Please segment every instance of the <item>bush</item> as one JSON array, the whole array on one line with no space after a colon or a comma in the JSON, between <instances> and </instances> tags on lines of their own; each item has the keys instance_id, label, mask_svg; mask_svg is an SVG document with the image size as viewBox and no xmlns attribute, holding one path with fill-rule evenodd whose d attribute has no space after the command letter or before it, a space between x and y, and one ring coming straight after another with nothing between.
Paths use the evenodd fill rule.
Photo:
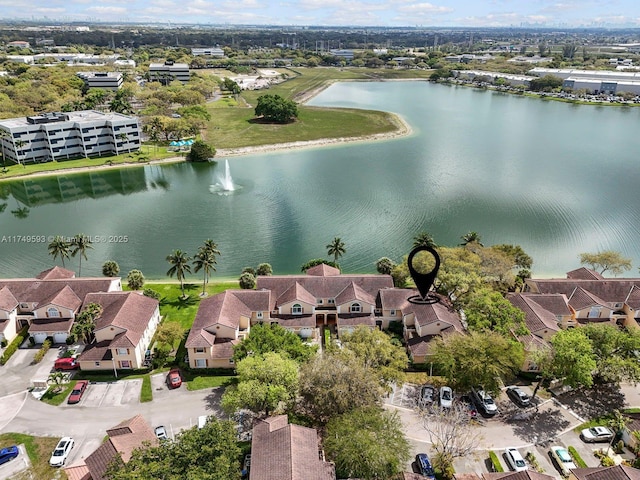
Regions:
<instances>
[{"instance_id":1,"label":"bush","mask_svg":"<svg viewBox=\"0 0 640 480\"><path fill-rule=\"evenodd\" d=\"M44 357L50 348L52 343L50 339L46 339L42 345L42 346L34 356L34 358L33 362L35 363L39 363Z\"/></svg>"},{"instance_id":2,"label":"bush","mask_svg":"<svg viewBox=\"0 0 640 480\"><path fill-rule=\"evenodd\" d=\"M0 342L0 346L3 348L7 346L8 343L6 339L4 337Z\"/></svg>"},{"instance_id":3,"label":"bush","mask_svg":"<svg viewBox=\"0 0 640 480\"><path fill-rule=\"evenodd\" d=\"M489 455L493 467L493 471L499 473L504 472L504 470L495 452L491 451L490 450Z\"/></svg>"},{"instance_id":4,"label":"bush","mask_svg":"<svg viewBox=\"0 0 640 480\"><path fill-rule=\"evenodd\" d=\"M619 440L615 445L614 450L616 454L623 454L624 452L624 442L623 440Z\"/></svg>"},{"instance_id":5,"label":"bush","mask_svg":"<svg viewBox=\"0 0 640 480\"><path fill-rule=\"evenodd\" d=\"M186 157L186 160L190 162L207 162L211 159L216 155L216 150L209 145L202 141L198 140L193 143L189 152Z\"/></svg>"},{"instance_id":6,"label":"bush","mask_svg":"<svg viewBox=\"0 0 640 480\"><path fill-rule=\"evenodd\" d=\"M160 300L161 296L161 294L154 290L150 288L144 288L143 293L143 295L157 300Z\"/></svg>"},{"instance_id":7,"label":"bush","mask_svg":"<svg viewBox=\"0 0 640 480\"><path fill-rule=\"evenodd\" d=\"M568 450L570 454L573 458L578 468L587 468L587 465L573 446L568 446Z\"/></svg>"},{"instance_id":8,"label":"bush","mask_svg":"<svg viewBox=\"0 0 640 480\"><path fill-rule=\"evenodd\" d=\"M5 365L9 359L17 350L27 336L28 326L27 326L20 330L20 331L13 341L8 345L3 354L0 358L0 365Z\"/></svg>"}]
</instances>

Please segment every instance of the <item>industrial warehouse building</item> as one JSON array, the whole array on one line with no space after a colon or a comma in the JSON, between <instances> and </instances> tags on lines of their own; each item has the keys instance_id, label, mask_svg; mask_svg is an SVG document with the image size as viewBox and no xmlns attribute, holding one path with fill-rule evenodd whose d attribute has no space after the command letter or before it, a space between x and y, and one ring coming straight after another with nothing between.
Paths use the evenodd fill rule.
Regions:
<instances>
[{"instance_id":1,"label":"industrial warehouse building","mask_svg":"<svg viewBox=\"0 0 640 480\"><path fill-rule=\"evenodd\" d=\"M568 69L539 68L531 69L528 73L540 77L551 75L563 79L563 87L570 88L577 90L585 89L592 93L618 94L623 92L627 92L640 95L640 72L607 71Z\"/></svg>"},{"instance_id":2,"label":"industrial warehouse building","mask_svg":"<svg viewBox=\"0 0 640 480\"><path fill-rule=\"evenodd\" d=\"M140 147L140 126L137 118L117 113L105 113L91 110L65 113L56 112L26 117L0 120L0 142L6 158L16 163L35 163L74 158L113 155L125 152L137 151Z\"/></svg>"}]
</instances>

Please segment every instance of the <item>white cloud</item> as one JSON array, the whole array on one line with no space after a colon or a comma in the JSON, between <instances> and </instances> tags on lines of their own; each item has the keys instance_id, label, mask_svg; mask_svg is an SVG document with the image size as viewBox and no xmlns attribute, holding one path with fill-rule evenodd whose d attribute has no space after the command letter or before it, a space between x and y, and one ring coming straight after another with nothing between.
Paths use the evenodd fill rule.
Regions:
<instances>
[{"instance_id":1,"label":"white cloud","mask_svg":"<svg viewBox=\"0 0 640 480\"><path fill-rule=\"evenodd\" d=\"M85 12L88 13L100 15L120 15L127 14L129 10L125 7L107 6L93 6L86 9Z\"/></svg>"},{"instance_id":2,"label":"white cloud","mask_svg":"<svg viewBox=\"0 0 640 480\"><path fill-rule=\"evenodd\" d=\"M450 13L454 11L451 7L437 6L430 3L418 3L416 4L411 4L403 7L399 7L398 10L404 14L421 15L430 14L441 14Z\"/></svg>"}]
</instances>

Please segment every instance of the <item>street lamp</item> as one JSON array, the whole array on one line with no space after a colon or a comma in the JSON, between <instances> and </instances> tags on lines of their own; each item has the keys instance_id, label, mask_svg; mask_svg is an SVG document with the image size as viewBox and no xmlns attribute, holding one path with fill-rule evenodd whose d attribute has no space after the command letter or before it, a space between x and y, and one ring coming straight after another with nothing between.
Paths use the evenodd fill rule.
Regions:
<instances>
[{"instance_id":1,"label":"street lamp","mask_svg":"<svg viewBox=\"0 0 640 480\"><path fill-rule=\"evenodd\" d=\"M119 378L118 377L115 361L114 357L112 355L112 361L114 372L115 378Z\"/></svg>"}]
</instances>

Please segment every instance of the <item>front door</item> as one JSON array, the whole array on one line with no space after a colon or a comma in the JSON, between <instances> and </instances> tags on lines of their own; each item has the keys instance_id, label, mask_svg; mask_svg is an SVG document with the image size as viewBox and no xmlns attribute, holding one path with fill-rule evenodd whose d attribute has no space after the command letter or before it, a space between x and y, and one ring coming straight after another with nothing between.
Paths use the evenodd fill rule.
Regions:
<instances>
[{"instance_id":1,"label":"front door","mask_svg":"<svg viewBox=\"0 0 640 480\"><path fill-rule=\"evenodd\" d=\"M325 322L325 315L323 314L316 314L316 327L319 327L324 326Z\"/></svg>"}]
</instances>

